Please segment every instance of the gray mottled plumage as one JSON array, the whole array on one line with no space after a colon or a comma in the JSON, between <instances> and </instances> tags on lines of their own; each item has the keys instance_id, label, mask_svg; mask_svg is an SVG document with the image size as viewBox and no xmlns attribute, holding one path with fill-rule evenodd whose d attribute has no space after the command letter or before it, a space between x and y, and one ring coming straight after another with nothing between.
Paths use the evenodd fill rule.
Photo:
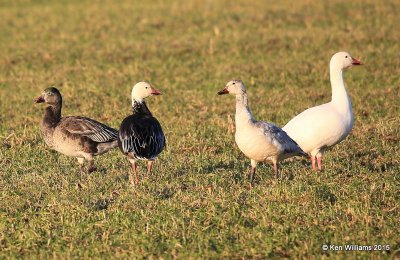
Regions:
<instances>
[{"instance_id":1,"label":"gray mottled plumage","mask_svg":"<svg viewBox=\"0 0 400 260\"><path fill-rule=\"evenodd\" d=\"M104 124L89 118L77 116L73 116L61 117L62 99L60 92L55 88L47 88L35 102L40 103L44 102L48 105L45 110L45 114L41 124L41 129L45 142L50 148L68 156L76 157L81 166L82 171L84 160L88 160L90 164L88 170L89 172L95 169L93 162L93 156L102 154L117 146L118 131Z\"/></svg>"},{"instance_id":2,"label":"gray mottled plumage","mask_svg":"<svg viewBox=\"0 0 400 260\"><path fill-rule=\"evenodd\" d=\"M63 128L71 134L81 136L85 136L96 142L101 143L112 141L116 140L118 136L118 131L101 123L89 118L77 116L66 116L68 117L61 118L60 122L58 126Z\"/></svg>"},{"instance_id":3,"label":"gray mottled plumage","mask_svg":"<svg viewBox=\"0 0 400 260\"><path fill-rule=\"evenodd\" d=\"M296 142L287 135L287 133L280 128L275 125L274 124L260 121L256 121L255 126L263 130L264 134L274 140L276 140L279 145L277 145L277 148L280 149L281 153L289 155L286 157L291 157L295 155L302 155L306 156L307 155L299 146Z\"/></svg>"}]
</instances>

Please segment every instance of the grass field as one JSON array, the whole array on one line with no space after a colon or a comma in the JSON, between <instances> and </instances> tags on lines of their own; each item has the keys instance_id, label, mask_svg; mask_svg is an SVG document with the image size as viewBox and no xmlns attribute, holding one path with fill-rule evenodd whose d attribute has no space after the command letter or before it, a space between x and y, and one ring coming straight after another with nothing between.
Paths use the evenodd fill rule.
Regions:
<instances>
[{"instance_id":1,"label":"grass field","mask_svg":"<svg viewBox=\"0 0 400 260\"><path fill-rule=\"evenodd\" d=\"M48 1L0 0L0 258L57 258L110 257L215 258L219 257L292 258L396 258L400 257L400 191L399 140L400 50L399 45L400 3L396 1L309 1L227 1ZM273 177L272 165L260 166L255 187L250 190L246 178L249 162L236 147L230 127L235 103L233 96L216 96L217 92L231 79L241 78L247 86L251 108L256 117L282 126L294 116L308 107L329 101L331 93L328 71L330 56L341 50L346 50L366 64L347 71L345 80L352 99L356 121L351 136L327 153L324 172L311 172L308 160L291 160L281 164L283 179L277 182ZM48 150L38 128L45 108L32 102L46 86L53 85L61 90L64 100L63 115L84 115L107 123L116 128L130 112L130 92L133 84L147 79L165 95L148 99L148 105L164 127L168 145L160 157L151 176L145 176L140 186L133 188L128 185L129 162L116 150L96 159L97 172L81 178L76 160ZM390 245L390 251L338 252L321 250L323 244Z\"/></svg>"}]
</instances>

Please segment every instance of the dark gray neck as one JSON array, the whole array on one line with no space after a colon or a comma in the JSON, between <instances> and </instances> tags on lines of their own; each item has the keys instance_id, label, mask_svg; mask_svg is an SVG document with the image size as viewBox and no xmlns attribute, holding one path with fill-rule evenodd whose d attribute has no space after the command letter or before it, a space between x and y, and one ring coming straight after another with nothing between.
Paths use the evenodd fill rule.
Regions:
<instances>
[{"instance_id":1,"label":"dark gray neck","mask_svg":"<svg viewBox=\"0 0 400 260\"><path fill-rule=\"evenodd\" d=\"M61 104L57 104L55 105L51 105L47 107L46 106L45 113L43 120L43 124L50 127L53 127L60 121L61 117Z\"/></svg>"},{"instance_id":2,"label":"dark gray neck","mask_svg":"<svg viewBox=\"0 0 400 260\"><path fill-rule=\"evenodd\" d=\"M132 113L135 114L143 114L152 116L152 115L145 102L143 101L140 102L135 100L132 103Z\"/></svg>"}]
</instances>

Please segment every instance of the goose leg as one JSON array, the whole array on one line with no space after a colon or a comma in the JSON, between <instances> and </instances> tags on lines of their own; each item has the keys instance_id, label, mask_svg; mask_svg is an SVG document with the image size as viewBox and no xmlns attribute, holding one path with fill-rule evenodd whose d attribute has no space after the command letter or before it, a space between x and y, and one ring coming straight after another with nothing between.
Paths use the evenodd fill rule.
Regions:
<instances>
[{"instance_id":1,"label":"goose leg","mask_svg":"<svg viewBox=\"0 0 400 260\"><path fill-rule=\"evenodd\" d=\"M78 164L80 165L80 174L83 175L84 173L84 158L82 157L77 157Z\"/></svg>"},{"instance_id":2,"label":"goose leg","mask_svg":"<svg viewBox=\"0 0 400 260\"><path fill-rule=\"evenodd\" d=\"M322 156L321 156L317 157L317 159L318 168L321 172L322 168Z\"/></svg>"},{"instance_id":3,"label":"goose leg","mask_svg":"<svg viewBox=\"0 0 400 260\"><path fill-rule=\"evenodd\" d=\"M316 169L316 157L312 155L311 155L312 169L313 170L315 171Z\"/></svg>"},{"instance_id":4,"label":"goose leg","mask_svg":"<svg viewBox=\"0 0 400 260\"><path fill-rule=\"evenodd\" d=\"M255 160L251 160L251 169L249 174L249 178L251 185L253 184L256 171L257 162Z\"/></svg>"},{"instance_id":5,"label":"goose leg","mask_svg":"<svg viewBox=\"0 0 400 260\"><path fill-rule=\"evenodd\" d=\"M275 160L273 163L274 167L274 170L275 178L278 179L278 164Z\"/></svg>"},{"instance_id":6,"label":"goose leg","mask_svg":"<svg viewBox=\"0 0 400 260\"><path fill-rule=\"evenodd\" d=\"M132 185L139 184L139 179L137 169L137 164L135 160L131 159L129 159L130 163L131 163L131 167L132 173L129 174L129 181ZM135 179L133 178L133 174L135 175Z\"/></svg>"},{"instance_id":7,"label":"goose leg","mask_svg":"<svg viewBox=\"0 0 400 260\"><path fill-rule=\"evenodd\" d=\"M148 161L147 164L147 173L149 176L152 170L153 164L154 161Z\"/></svg>"},{"instance_id":8,"label":"goose leg","mask_svg":"<svg viewBox=\"0 0 400 260\"><path fill-rule=\"evenodd\" d=\"M97 169L96 168L94 165L93 156L91 154L87 153L83 153L83 155L84 159L88 161L89 163L89 165L87 169L87 174L89 174Z\"/></svg>"},{"instance_id":9,"label":"goose leg","mask_svg":"<svg viewBox=\"0 0 400 260\"><path fill-rule=\"evenodd\" d=\"M89 162L89 166L87 172L88 174L97 170L97 168L94 164L94 161L92 157L90 157Z\"/></svg>"}]
</instances>

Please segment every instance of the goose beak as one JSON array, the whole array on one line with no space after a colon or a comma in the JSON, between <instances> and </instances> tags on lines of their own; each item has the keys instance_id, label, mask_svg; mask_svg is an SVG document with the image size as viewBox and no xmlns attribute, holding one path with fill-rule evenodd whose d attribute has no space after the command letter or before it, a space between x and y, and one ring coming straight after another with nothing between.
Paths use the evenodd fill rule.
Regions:
<instances>
[{"instance_id":1,"label":"goose beak","mask_svg":"<svg viewBox=\"0 0 400 260\"><path fill-rule=\"evenodd\" d=\"M352 58L352 65L362 65L364 64L360 61L354 58Z\"/></svg>"},{"instance_id":2,"label":"goose beak","mask_svg":"<svg viewBox=\"0 0 400 260\"><path fill-rule=\"evenodd\" d=\"M217 94L220 95L229 94L229 90L228 92L227 88L224 88L224 89L218 92Z\"/></svg>"},{"instance_id":3,"label":"goose beak","mask_svg":"<svg viewBox=\"0 0 400 260\"><path fill-rule=\"evenodd\" d=\"M45 102L44 98L42 97L44 96L40 96L34 100L34 103L41 103Z\"/></svg>"},{"instance_id":4,"label":"goose beak","mask_svg":"<svg viewBox=\"0 0 400 260\"><path fill-rule=\"evenodd\" d=\"M160 91L153 87L151 87L152 93L151 91L151 95L161 95L162 93Z\"/></svg>"}]
</instances>

